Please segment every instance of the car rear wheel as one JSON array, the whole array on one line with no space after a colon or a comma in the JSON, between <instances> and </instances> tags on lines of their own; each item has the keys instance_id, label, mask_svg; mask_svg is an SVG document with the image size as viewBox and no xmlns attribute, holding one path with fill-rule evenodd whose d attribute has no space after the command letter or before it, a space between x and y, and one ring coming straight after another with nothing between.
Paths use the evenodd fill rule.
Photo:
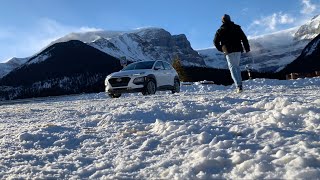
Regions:
<instances>
[{"instance_id":1,"label":"car rear wheel","mask_svg":"<svg viewBox=\"0 0 320 180\"><path fill-rule=\"evenodd\" d=\"M172 93L179 93L180 91L180 84L179 80L175 80L174 83L174 88L173 86L174 90L173 88Z\"/></svg>"},{"instance_id":2,"label":"car rear wheel","mask_svg":"<svg viewBox=\"0 0 320 180\"><path fill-rule=\"evenodd\" d=\"M147 83L146 87L145 88L142 93L144 95L148 95L155 94L156 92L156 82L155 84L154 80L149 80Z\"/></svg>"},{"instance_id":3,"label":"car rear wheel","mask_svg":"<svg viewBox=\"0 0 320 180\"><path fill-rule=\"evenodd\" d=\"M114 98L118 98L122 95L121 94L117 94L109 93L109 95L108 93L109 97Z\"/></svg>"}]
</instances>

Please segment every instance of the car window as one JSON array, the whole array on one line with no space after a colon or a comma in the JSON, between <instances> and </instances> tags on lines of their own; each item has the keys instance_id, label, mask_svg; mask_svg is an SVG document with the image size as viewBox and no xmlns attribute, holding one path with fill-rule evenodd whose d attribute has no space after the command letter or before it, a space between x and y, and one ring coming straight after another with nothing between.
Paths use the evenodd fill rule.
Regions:
<instances>
[{"instance_id":1,"label":"car window","mask_svg":"<svg viewBox=\"0 0 320 180\"><path fill-rule=\"evenodd\" d=\"M128 70L144 69L152 69L153 65L155 61L140 61L142 62L138 62L130 64L121 70L125 71Z\"/></svg>"},{"instance_id":2,"label":"car window","mask_svg":"<svg viewBox=\"0 0 320 180\"><path fill-rule=\"evenodd\" d=\"M163 64L166 70L171 70L172 68L172 67L169 63L165 62L163 62Z\"/></svg>"},{"instance_id":3,"label":"car window","mask_svg":"<svg viewBox=\"0 0 320 180\"><path fill-rule=\"evenodd\" d=\"M157 69L164 70L163 63L161 61L157 61L159 62L156 62L154 69Z\"/></svg>"}]
</instances>

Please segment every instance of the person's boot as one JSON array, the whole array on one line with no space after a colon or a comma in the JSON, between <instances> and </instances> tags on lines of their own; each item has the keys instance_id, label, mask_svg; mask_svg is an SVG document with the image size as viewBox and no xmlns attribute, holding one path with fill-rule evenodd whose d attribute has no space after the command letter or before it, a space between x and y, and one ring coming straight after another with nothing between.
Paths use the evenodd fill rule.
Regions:
<instances>
[{"instance_id":1,"label":"person's boot","mask_svg":"<svg viewBox=\"0 0 320 180\"><path fill-rule=\"evenodd\" d=\"M242 85L241 85L237 87L237 91L235 92L240 93L243 91Z\"/></svg>"}]
</instances>

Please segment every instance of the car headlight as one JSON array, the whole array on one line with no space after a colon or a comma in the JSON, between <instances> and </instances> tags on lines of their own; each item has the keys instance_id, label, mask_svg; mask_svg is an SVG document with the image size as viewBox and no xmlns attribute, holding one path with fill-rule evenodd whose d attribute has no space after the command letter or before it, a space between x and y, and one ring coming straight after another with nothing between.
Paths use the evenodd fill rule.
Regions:
<instances>
[{"instance_id":1,"label":"car headlight","mask_svg":"<svg viewBox=\"0 0 320 180\"><path fill-rule=\"evenodd\" d=\"M134 79L133 82L135 84L143 84L145 81L145 77L138 77Z\"/></svg>"}]
</instances>

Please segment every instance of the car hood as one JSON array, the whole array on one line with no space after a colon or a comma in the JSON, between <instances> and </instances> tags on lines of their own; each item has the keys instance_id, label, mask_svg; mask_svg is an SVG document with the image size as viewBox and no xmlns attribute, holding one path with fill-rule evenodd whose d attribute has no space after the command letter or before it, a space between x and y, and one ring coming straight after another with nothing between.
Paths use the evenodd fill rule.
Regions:
<instances>
[{"instance_id":1,"label":"car hood","mask_svg":"<svg viewBox=\"0 0 320 180\"><path fill-rule=\"evenodd\" d=\"M133 70L121 71L110 74L111 77L119 77L128 76L141 75L148 71L151 71L149 70L143 69L145 70Z\"/></svg>"}]
</instances>

